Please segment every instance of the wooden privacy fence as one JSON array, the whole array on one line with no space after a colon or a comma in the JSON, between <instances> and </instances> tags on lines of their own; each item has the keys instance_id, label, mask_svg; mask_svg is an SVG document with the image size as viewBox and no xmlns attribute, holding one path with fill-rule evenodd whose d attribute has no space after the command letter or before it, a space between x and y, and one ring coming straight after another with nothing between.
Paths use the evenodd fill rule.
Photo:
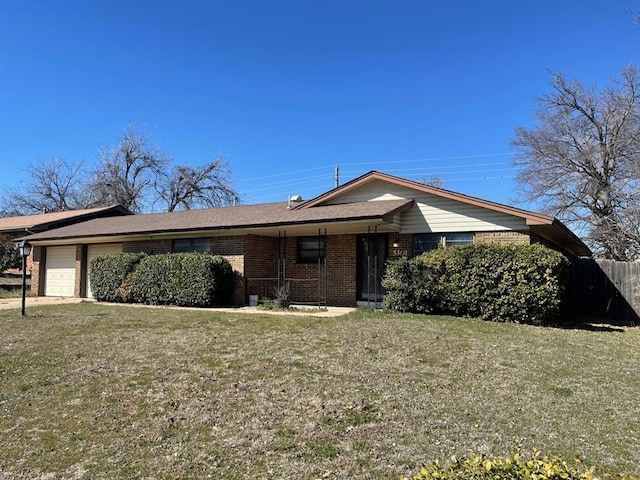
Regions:
<instances>
[{"instance_id":1,"label":"wooden privacy fence","mask_svg":"<svg viewBox=\"0 0 640 480\"><path fill-rule=\"evenodd\" d=\"M640 324L640 262L620 262L602 259L579 259L573 263L571 287L571 297L574 310L581 315L611 319L615 323L635 325Z\"/></svg>"}]
</instances>

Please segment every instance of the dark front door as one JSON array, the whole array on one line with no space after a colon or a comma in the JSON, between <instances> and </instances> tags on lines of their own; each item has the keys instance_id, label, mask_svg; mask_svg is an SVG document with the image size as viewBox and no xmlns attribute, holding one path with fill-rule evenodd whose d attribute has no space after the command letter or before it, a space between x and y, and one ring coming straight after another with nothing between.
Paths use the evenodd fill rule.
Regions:
<instances>
[{"instance_id":1,"label":"dark front door","mask_svg":"<svg viewBox=\"0 0 640 480\"><path fill-rule=\"evenodd\" d=\"M382 302L383 290L381 282L384 272L387 256L388 238L386 234L364 234L358 236L357 262L357 301Z\"/></svg>"}]
</instances>

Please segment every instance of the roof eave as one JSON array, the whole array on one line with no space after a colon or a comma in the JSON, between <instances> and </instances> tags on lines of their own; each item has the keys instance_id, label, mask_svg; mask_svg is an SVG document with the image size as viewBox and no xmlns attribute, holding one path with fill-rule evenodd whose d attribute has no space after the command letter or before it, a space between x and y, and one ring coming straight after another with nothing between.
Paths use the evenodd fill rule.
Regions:
<instances>
[{"instance_id":1,"label":"roof eave","mask_svg":"<svg viewBox=\"0 0 640 480\"><path fill-rule=\"evenodd\" d=\"M551 224L555 218L549 216L481 199L467 195L401 178L375 171L371 171L346 183L294 207L298 209L311 208L338 196L346 191L354 188L365 183L376 179L390 182L399 185L416 189L423 192L473 205L525 219L528 225L536 225Z\"/></svg>"},{"instance_id":2,"label":"roof eave","mask_svg":"<svg viewBox=\"0 0 640 480\"><path fill-rule=\"evenodd\" d=\"M531 229L533 233L535 233L543 238L548 240L570 254L574 257L588 257L592 256L592 252L588 246L564 224L555 218L551 224L543 224L533 225Z\"/></svg>"},{"instance_id":3,"label":"roof eave","mask_svg":"<svg viewBox=\"0 0 640 480\"><path fill-rule=\"evenodd\" d=\"M335 219L327 218L274 222L259 225L253 224L226 226L200 227L149 230L127 233L120 232L111 234L102 232L86 235L46 236L47 232L34 239L27 236L15 239L14 241L27 240L35 245L53 242L66 242L71 239L79 241L98 238L110 239L114 241L137 237L160 236L170 236L180 234L187 234L191 232L246 232L277 228L297 227L305 225L314 226L325 224L364 223L370 222L385 223L391 223L392 217L399 212L408 208L412 205L414 201L407 201L406 203L388 212L381 214L362 215Z\"/></svg>"}]
</instances>

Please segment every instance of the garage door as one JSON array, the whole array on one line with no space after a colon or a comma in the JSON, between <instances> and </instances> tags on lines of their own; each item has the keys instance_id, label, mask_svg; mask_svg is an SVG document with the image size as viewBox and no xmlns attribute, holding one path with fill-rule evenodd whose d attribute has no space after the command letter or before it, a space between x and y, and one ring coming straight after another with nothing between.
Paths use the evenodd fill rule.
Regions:
<instances>
[{"instance_id":1,"label":"garage door","mask_svg":"<svg viewBox=\"0 0 640 480\"><path fill-rule=\"evenodd\" d=\"M87 297L93 298L89 278L89 274L90 264L91 260L95 258L100 255L111 253L117 253L122 252L122 244L118 243L118 244L112 243L114 244L103 244L89 245L87 251L87 277L86 281L87 289Z\"/></svg>"},{"instance_id":2,"label":"garage door","mask_svg":"<svg viewBox=\"0 0 640 480\"><path fill-rule=\"evenodd\" d=\"M59 247L47 247L46 256L45 296L74 297L76 246L61 246Z\"/></svg>"}]
</instances>

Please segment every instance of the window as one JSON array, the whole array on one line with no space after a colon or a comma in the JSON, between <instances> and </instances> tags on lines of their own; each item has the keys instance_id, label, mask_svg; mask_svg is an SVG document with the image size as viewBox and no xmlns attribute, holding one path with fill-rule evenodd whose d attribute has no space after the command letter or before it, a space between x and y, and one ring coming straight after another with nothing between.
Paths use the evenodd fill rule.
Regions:
<instances>
[{"instance_id":1,"label":"window","mask_svg":"<svg viewBox=\"0 0 640 480\"><path fill-rule=\"evenodd\" d=\"M462 246L460 245L472 244L474 240L474 234L471 232L467 232L463 233L450 233L442 234L438 233L418 234L414 235L414 255L419 255L424 252L436 249L440 246L447 247Z\"/></svg>"},{"instance_id":2,"label":"window","mask_svg":"<svg viewBox=\"0 0 640 480\"><path fill-rule=\"evenodd\" d=\"M422 253L436 249L438 246L442 246L442 234L418 234L414 236L414 255L419 255Z\"/></svg>"},{"instance_id":3,"label":"window","mask_svg":"<svg viewBox=\"0 0 640 480\"><path fill-rule=\"evenodd\" d=\"M325 254L325 240L323 237L313 236L305 236L303 237L297 237L297 259L298 263L317 263L318 259L324 262Z\"/></svg>"},{"instance_id":4,"label":"window","mask_svg":"<svg viewBox=\"0 0 640 480\"><path fill-rule=\"evenodd\" d=\"M445 235L445 243L446 247L459 246L463 245L472 244L474 239L473 233L449 233Z\"/></svg>"},{"instance_id":5,"label":"window","mask_svg":"<svg viewBox=\"0 0 640 480\"><path fill-rule=\"evenodd\" d=\"M173 242L173 253L190 252L198 252L205 253L210 252L210 238L187 238L185 239L175 239Z\"/></svg>"}]
</instances>

